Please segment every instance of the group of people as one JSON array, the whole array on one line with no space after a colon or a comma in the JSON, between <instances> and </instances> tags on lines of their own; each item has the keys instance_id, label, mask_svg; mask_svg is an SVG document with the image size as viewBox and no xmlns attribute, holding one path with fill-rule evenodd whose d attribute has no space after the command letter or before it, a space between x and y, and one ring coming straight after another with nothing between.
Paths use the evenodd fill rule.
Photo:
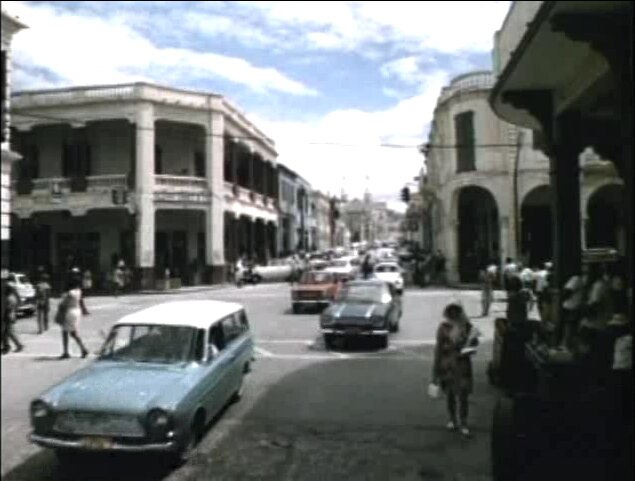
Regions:
<instances>
[{"instance_id":1,"label":"group of people","mask_svg":"<svg viewBox=\"0 0 635 481\"><path fill-rule=\"evenodd\" d=\"M88 351L79 334L79 328L82 317L89 314L84 301L83 293L85 285L85 278L78 267L73 267L69 272L66 278L66 283L55 316L55 323L60 326L62 334L62 354L59 359L70 359L69 346L69 339L72 338L80 348L82 357L88 356ZM13 352L20 352L25 348L15 331L20 299L15 287L3 280L2 285L2 354L11 353L11 343L15 345ZM37 333L41 334L49 330L49 318L51 293L50 276L42 269L38 269L38 280L35 287L36 293Z\"/></svg>"}]
</instances>

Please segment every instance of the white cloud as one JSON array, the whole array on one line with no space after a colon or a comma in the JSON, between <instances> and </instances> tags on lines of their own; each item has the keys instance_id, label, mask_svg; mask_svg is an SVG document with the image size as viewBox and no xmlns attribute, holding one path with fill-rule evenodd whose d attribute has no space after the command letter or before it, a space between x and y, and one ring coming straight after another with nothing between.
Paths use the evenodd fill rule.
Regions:
<instances>
[{"instance_id":1,"label":"white cloud","mask_svg":"<svg viewBox=\"0 0 635 481\"><path fill-rule=\"evenodd\" d=\"M18 66L23 66L27 70L35 68L54 72L60 79L56 82L48 82L49 85L40 85L41 78L27 73L17 75L16 79L25 81L27 85L16 84L20 88L32 88L50 86L50 84L71 85L100 84L152 80L162 84L167 80L184 86L192 78L221 78L247 87L258 92L276 91L295 95L317 95L316 91L272 68L255 66L243 59L214 53L205 53L179 48L162 48L155 45L128 26L118 17L108 18L82 15L60 11L48 5L33 6L18 2L11 2L11 13L20 15L30 27L15 36L13 46L15 58L19 59Z\"/></svg>"},{"instance_id":2,"label":"white cloud","mask_svg":"<svg viewBox=\"0 0 635 481\"><path fill-rule=\"evenodd\" d=\"M240 2L253 10L262 14L271 27L293 26L304 33L305 40L313 47L323 49L340 49L364 53L364 47L375 42L392 42L410 50L427 49L443 53L473 52L486 52L491 50L494 32L500 27L510 5L509 1L461 2L429 1L425 2L308 2Z\"/></svg>"},{"instance_id":3,"label":"white cloud","mask_svg":"<svg viewBox=\"0 0 635 481\"><path fill-rule=\"evenodd\" d=\"M418 64L418 58L415 56L408 56L385 63L381 68L380 71L383 77L388 78L396 78L408 84L415 84L419 82L423 75Z\"/></svg>"},{"instance_id":4,"label":"white cloud","mask_svg":"<svg viewBox=\"0 0 635 481\"><path fill-rule=\"evenodd\" d=\"M401 101L391 108L379 111L367 111L350 109L333 111L311 122L280 122L251 114L247 115L275 140L279 154L278 161L288 166L310 181L314 187L338 195L343 187L349 196L361 197L367 187L371 192L382 199L393 199L398 207L399 190L418 174L423 164L423 159L416 146L422 143L442 86L448 82L447 74L436 70L423 80L425 87L423 93ZM399 144L412 146L412 148L396 148L380 147L380 144Z\"/></svg>"}]
</instances>

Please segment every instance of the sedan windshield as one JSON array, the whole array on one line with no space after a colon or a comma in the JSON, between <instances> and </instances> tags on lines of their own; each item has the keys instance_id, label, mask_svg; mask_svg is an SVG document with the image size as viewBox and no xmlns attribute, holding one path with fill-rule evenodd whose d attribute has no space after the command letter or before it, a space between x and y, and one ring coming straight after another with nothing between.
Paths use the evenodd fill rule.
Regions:
<instances>
[{"instance_id":1,"label":"sedan windshield","mask_svg":"<svg viewBox=\"0 0 635 481\"><path fill-rule=\"evenodd\" d=\"M373 303L382 303L385 292L384 287L379 285L346 285L340 292L337 300L340 302L350 302Z\"/></svg>"},{"instance_id":2,"label":"sedan windshield","mask_svg":"<svg viewBox=\"0 0 635 481\"><path fill-rule=\"evenodd\" d=\"M102 349L100 358L109 360L156 363L181 363L196 360L196 329L188 326L154 325L118 325L112 329Z\"/></svg>"}]
</instances>

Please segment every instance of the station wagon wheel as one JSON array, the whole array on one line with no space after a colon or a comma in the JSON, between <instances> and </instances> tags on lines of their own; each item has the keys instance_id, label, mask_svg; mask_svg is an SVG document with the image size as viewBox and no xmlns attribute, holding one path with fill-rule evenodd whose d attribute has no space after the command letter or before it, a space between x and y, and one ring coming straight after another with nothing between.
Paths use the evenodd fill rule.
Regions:
<instances>
[{"instance_id":1,"label":"station wagon wheel","mask_svg":"<svg viewBox=\"0 0 635 481\"><path fill-rule=\"evenodd\" d=\"M237 389L234 393L232 397L232 402L238 402L243 397L244 391L244 375L240 375L240 381L239 385Z\"/></svg>"},{"instance_id":2,"label":"station wagon wheel","mask_svg":"<svg viewBox=\"0 0 635 481\"><path fill-rule=\"evenodd\" d=\"M195 448L202 438L204 426L204 413L199 410L196 415L191 427L190 433L186 442L180 449L176 455L173 463L178 467L185 463L191 458Z\"/></svg>"}]
</instances>

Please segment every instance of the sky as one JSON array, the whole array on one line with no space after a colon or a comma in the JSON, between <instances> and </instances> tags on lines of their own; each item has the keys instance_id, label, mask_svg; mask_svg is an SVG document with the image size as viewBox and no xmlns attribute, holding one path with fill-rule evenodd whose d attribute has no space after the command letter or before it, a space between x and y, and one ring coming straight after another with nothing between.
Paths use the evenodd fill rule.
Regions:
<instances>
[{"instance_id":1,"label":"sky","mask_svg":"<svg viewBox=\"0 0 635 481\"><path fill-rule=\"evenodd\" d=\"M97 2L34 2L2 1L3 9L29 26L13 38L13 90L21 90L146 81L162 85L222 94L275 142L279 161L299 173L316 188L331 194L346 193L349 198L361 197L367 188L376 200L386 201L395 210L403 211L405 207L399 200L401 188L419 174L424 161L416 146L426 141L436 102L441 90L453 77L470 71L491 69L491 54L495 30L500 29L511 2L488 1L478 2L186 2ZM380 147L383 143L402 147Z\"/></svg>"}]
</instances>

